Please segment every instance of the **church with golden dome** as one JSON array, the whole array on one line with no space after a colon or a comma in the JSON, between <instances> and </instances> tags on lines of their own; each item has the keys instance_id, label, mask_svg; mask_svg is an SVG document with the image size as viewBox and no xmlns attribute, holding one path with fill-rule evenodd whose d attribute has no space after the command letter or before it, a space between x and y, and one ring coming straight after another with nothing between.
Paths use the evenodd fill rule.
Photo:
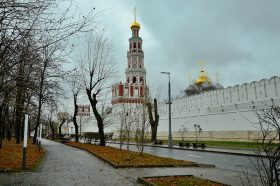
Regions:
<instances>
[{"instance_id":1,"label":"church with golden dome","mask_svg":"<svg viewBox=\"0 0 280 186\"><path fill-rule=\"evenodd\" d=\"M200 73L199 77L188 86L185 90L185 92L187 96L191 96L196 94L200 94L202 93L211 91L216 90L220 90L224 88L217 80L217 83L213 83L211 79L208 76L206 71L202 68L200 72Z\"/></svg>"}]
</instances>

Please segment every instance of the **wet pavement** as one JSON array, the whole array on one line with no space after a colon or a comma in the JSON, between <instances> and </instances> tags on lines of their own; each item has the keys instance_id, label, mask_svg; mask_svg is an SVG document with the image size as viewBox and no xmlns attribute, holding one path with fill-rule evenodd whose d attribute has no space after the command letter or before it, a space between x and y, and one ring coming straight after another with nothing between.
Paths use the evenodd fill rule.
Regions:
<instances>
[{"instance_id":1,"label":"wet pavement","mask_svg":"<svg viewBox=\"0 0 280 186\"><path fill-rule=\"evenodd\" d=\"M143 168L116 169L107 164L85 151L47 140L43 140L42 143L46 151L45 157L38 169L34 172L14 173L0 173L0 185L91 185L102 186L121 185L123 186L138 185L136 181L139 176L181 175L193 175L232 185L241 185L240 177L242 177L241 173L236 171L219 168Z\"/></svg>"},{"instance_id":2,"label":"wet pavement","mask_svg":"<svg viewBox=\"0 0 280 186\"><path fill-rule=\"evenodd\" d=\"M177 145L173 145L173 147L172 149L191 151L206 152L216 153L225 154L239 155L248 156L253 156L251 157L259 156L259 154L264 155L266 155L262 152L261 154L259 151L250 149L241 149L225 148L211 147L199 148L201 147L193 148L192 146L188 147L182 146L184 147L180 147ZM161 145L148 144L144 146L151 147L168 148L169 148L168 145L165 144ZM114 142L110 142L113 143L118 144L120 143ZM135 143L130 143L131 145L135 145Z\"/></svg>"},{"instance_id":3,"label":"wet pavement","mask_svg":"<svg viewBox=\"0 0 280 186\"><path fill-rule=\"evenodd\" d=\"M251 165L251 161L256 161L256 157L247 156L237 154L217 153L209 151L194 151L186 149L184 150L176 148L162 148L150 146L145 146L144 149L145 152L151 154L164 157L168 157L176 159L187 160L192 161L203 164L212 164L221 169L226 169L231 171L235 171L242 172L245 170L250 169ZM130 145L130 149L136 151L137 151L137 149L135 145ZM119 147L119 144L110 144L110 145L115 147ZM123 148L126 149L126 145L123 145Z\"/></svg>"}]
</instances>

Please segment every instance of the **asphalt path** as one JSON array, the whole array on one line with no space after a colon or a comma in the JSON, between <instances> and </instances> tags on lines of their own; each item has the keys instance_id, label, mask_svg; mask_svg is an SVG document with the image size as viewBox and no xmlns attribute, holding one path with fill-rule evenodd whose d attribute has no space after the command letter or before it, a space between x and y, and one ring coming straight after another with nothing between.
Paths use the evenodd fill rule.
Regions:
<instances>
[{"instance_id":1,"label":"asphalt path","mask_svg":"<svg viewBox=\"0 0 280 186\"><path fill-rule=\"evenodd\" d=\"M182 150L165 148L145 146L144 149L145 152L151 154L159 156L172 158L177 159L193 161L198 163L207 164L212 164L216 166L217 168L229 170L234 171L243 172L249 170L251 170L252 165L253 164L251 163L256 161L256 157L251 157L239 155L225 154L210 152L193 151L189 150ZM134 145L130 145L130 150L137 151L137 147ZM115 147L119 147L119 144L110 144L110 145ZM126 149L126 145L123 145L123 149Z\"/></svg>"}]
</instances>

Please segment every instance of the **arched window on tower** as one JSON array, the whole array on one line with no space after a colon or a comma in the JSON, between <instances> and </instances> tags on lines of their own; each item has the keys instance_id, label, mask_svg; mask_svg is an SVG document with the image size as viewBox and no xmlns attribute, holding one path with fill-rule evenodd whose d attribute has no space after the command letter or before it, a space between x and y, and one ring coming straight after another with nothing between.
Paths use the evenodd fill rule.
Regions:
<instances>
[{"instance_id":1,"label":"arched window on tower","mask_svg":"<svg viewBox=\"0 0 280 186\"><path fill-rule=\"evenodd\" d=\"M130 50L132 48L132 44L130 42Z\"/></svg>"},{"instance_id":2,"label":"arched window on tower","mask_svg":"<svg viewBox=\"0 0 280 186\"><path fill-rule=\"evenodd\" d=\"M138 49L141 49L141 45L139 41L138 45Z\"/></svg>"},{"instance_id":3,"label":"arched window on tower","mask_svg":"<svg viewBox=\"0 0 280 186\"><path fill-rule=\"evenodd\" d=\"M133 43L133 48L136 48L136 42Z\"/></svg>"},{"instance_id":4,"label":"arched window on tower","mask_svg":"<svg viewBox=\"0 0 280 186\"><path fill-rule=\"evenodd\" d=\"M143 84L143 77L140 77L140 83ZM141 68L141 67L140 66L140 68Z\"/></svg>"},{"instance_id":5,"label":"arched window on tower","mask_svg":"<svg viewBox=\"0 0 280 186\"><path fill-rule=\"evenodd\" d=\"M129 83L129 78L127 78L127 83Z\"/></svg>"},{"instance_id":6,"label":"arched window on tower","mask_svg":"<svg viewBox=\"0 0 280 186\"><path fill-rule=\"evenodd\" d=\"M132 83L136 83L137 78L134 76L132 81L134 82Z\"/></svg>"}]
</instances>

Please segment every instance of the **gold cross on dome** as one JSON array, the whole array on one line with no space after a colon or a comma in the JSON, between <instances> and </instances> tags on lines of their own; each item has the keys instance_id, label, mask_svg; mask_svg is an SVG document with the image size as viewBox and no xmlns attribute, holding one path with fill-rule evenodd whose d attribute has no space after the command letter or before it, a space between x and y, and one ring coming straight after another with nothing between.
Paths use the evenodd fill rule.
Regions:
<instances>
[{"instance_id":1,"label":"gold cross on dome","mask_svg":"<svg viewBox=\"0 0 280 186\"><path fill-rule=\"evenodd\" d=\"M202 71L203 67L204 69L205 62L202 60L201 59L198 63Z\"/></svg>"},{"instance_id":2,"label":"gold cross on dome","mask_svg":"<svg viewBox=\"0 0 280 186\"><path fill-rule=\"evenodd\" d=\"M217 71L216 76L216 80L218 84L219 82L219 73Z\"/></svg>"},{"instance_id":3,"label":"gold cross on dome","mask_svg":"<svg viewBox=\"0 0 280 186\"><path fill-rule=\"evenodd\" d=\"M133 11L134 13L134 19L136 22L136 18L137 10L135 6Z\"/></svg>"}]
</instances>

